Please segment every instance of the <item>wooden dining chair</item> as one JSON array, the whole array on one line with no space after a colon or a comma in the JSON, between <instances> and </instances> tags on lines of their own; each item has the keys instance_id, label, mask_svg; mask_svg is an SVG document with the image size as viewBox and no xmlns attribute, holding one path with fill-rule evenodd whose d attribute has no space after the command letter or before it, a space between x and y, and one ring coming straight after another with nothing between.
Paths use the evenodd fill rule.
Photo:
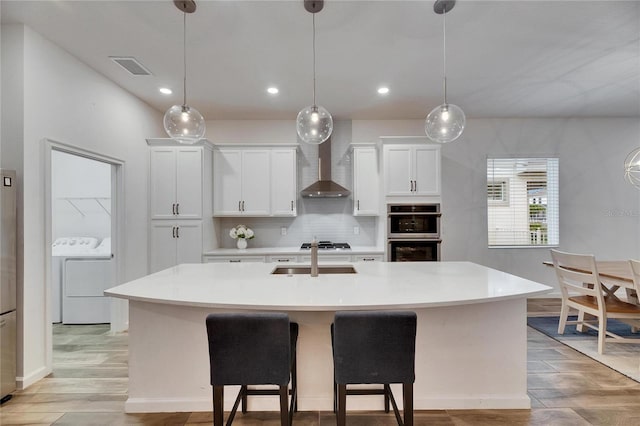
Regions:
<instances>
[{"instance_id":1,"label":"wooden dining chair","mask_svg":"<svg viewBox=\"0 0 640 426\"><path fill-rule=\"evenodd\" d=\"M628 293L629 301L636 304L640 304L640 260L629 260L631 270L634 284L634 289Z\"/></svg>"},{"instance_id":2,"label":"wooden dining chair","mask_svg":"<svg viewBox=\"0 0 640 426\"><path fill-rule=\"evenodd\" d=\"M566 324L576 324L578 331L583 332L585 326L598 331L598 353L604 354L605 342L628 343L640 344L640 338L625 338L607 330L607 320L615 318L630 324L640 324L640 306L619 299L613 295L606 295L601 286L594 255L575 254L551 250L551 254L562 296L562 304L558 330L558 334L564 334ZM569 308L575 308L578 312L578 320L568 322ZM585 319L585 315L592 315L595 319Z\"/></svg>"}]
</instances>

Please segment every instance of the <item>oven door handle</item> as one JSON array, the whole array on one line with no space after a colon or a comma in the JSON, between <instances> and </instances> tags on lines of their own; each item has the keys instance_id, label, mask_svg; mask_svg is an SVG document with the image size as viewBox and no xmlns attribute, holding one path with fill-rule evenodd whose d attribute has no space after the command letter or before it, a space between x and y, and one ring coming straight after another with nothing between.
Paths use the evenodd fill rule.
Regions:
<instances>
[{"instance_id":1,"label":"oven door handle","mask_svg":"<svg viewBox=\"0 0 640 426\"><path fill-rule=\"evenodd\" d=\"M432 242L441 243L443 239L439 238L388 238L386 243L399 242Z\"/></svg>"},{"instance_id":2,"label":"oven door handle","mask_svg":"<svg viewBox=\"0 0 640 426\"><path fill-rule=\"evenodd\" d=\"M430 216L441 217L442 213L438 212L439 213L433 212L407 212L403 213L395 212L392 212L388 213L389 218L390 217L399 216Z\"/></svg>"}]
</instances>

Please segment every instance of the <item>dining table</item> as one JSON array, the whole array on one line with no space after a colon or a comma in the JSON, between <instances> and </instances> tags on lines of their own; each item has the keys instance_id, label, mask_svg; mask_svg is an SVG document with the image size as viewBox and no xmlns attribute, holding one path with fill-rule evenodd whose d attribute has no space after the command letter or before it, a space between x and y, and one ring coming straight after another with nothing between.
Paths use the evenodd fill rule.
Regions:
<instances>
[{"instance_id":1,"label":"dining table","mask_svg":"<svg viewBox=\"0 0 640 426\"><path fill-rule=\"evenodd\" d=\"M639 304L637 284L634 281L630 264L628 260L597 260L596 265L602 286L606 294L618 298L615 294L619 289L624 289L629 302ZM544 265L552 267L554 266L552 261L543 261Z\"/></svg>"}]
</instances>

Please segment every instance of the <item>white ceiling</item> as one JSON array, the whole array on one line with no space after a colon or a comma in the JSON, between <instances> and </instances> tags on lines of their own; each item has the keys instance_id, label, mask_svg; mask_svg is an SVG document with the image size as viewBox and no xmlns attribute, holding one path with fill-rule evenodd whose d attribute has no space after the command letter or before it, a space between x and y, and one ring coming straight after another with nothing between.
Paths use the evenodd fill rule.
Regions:
<instances>
[{"instance_id":1,"label":"white ceiling","mask_svg":"<svg viewBox=\"0 0 640 426\"><path fill-rule=\"evenodd\" d=\"M640 116L640 3L633 1L462 1L447 16L447 69L449 102L461 106L469 117ZM442 101L442 16L433 13L433 1L356 1L326 0L324 10L316 15L317 65L317 101L339 119L401 119L422 118ZM188 102L208 119L293 119L301 108L312 103L312 15L304 10L303 1L197 1L198 12L187 16ZM2 24L24 23L160 111L182 101L182 16L171 0L133 1L1 1ZM108 56L134 56L152 72L152 76L132 76L110 60ZM275 97L265 93L269 84L279 87L281 93ZM172 87L174 94L168 97L157 92L160 86ZM379 85L387 85L391 92L383 97L375 92Z\"/></svg>"}]
</instances>

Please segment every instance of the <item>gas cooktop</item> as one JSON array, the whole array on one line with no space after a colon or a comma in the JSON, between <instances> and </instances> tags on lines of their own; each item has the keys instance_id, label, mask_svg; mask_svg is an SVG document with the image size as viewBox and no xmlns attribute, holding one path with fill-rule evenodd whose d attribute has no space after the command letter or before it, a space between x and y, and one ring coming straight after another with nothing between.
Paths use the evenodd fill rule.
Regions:
<instances>
[{"instance_id":1,"label":"gas cooktop","mask_svg":"<svg viewBox=\"0 0 640 426\"><path fill-rule=\"evenodd\" d=\"M318 241L318 249L325 250L332 250L349 249L352 247L347 243L334 243L330 241ZM301 245L301 249L311 249L311 243L304 243Z\"/></svg>"}]
</instances>

